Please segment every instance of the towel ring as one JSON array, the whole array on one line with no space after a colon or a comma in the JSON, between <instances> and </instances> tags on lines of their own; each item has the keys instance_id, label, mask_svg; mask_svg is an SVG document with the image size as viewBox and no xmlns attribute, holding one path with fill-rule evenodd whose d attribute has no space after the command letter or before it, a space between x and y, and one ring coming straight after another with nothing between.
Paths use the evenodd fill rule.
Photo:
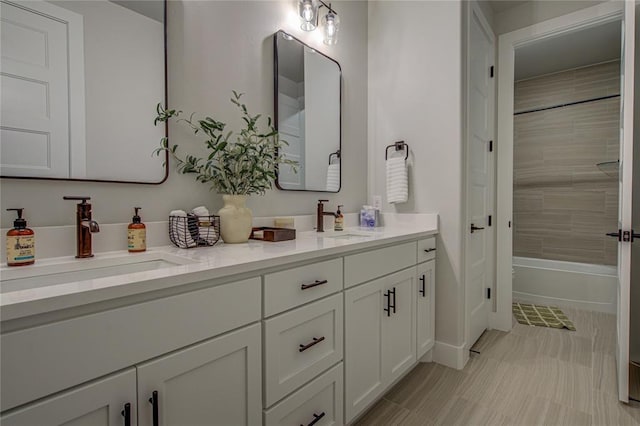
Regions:
<instances>
[{"instance_id":1,"label":"towel ring","mask_svg":"<svg viewBox=\"0 0 640 426\"><path fill-rule=\"evenodd\" d=\"M388 158L388 152L389 148L395 148L395 151L400 151L405 150L405 162L408 158L409 154L409 148L407 144L403 141L398 141L391 145L388 145L385 149L385 160L389 159Z\"/></svg>"},{"instance_id":2,"label":"towel ring","mask_svg":"<svg viewBox=\"0 0 640 426\"><path fill-rule=\"evenodd\" d=\"M329 155L329 165L331 165L332 157L332 156L336 156L337 159L340 159L341 157L341 153L339 149L338 151L334 152Z\"/></svg>"}]
</instances>

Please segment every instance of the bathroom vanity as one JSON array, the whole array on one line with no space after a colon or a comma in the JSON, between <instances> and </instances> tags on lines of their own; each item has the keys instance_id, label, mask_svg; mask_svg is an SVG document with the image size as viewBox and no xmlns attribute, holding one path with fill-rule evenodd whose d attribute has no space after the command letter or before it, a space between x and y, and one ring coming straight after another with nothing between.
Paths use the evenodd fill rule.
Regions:
<instances>
[{"instance_id":1,"label":"bathroom vanity","mask_svg":"<svg viewBox=\"0 0 640 426\"><path fill-rule=\"evenodd\" d=\"M340 424L352 422L431 350L434 342L435 240L437 217L431 223L372 231L352 230L330 233L300 232L297 240L275 243L254 241L239 245L224 245L188 251L165 247L152 250L167 258L182 257L185 263L145 271L36 288L2 288L1 381L2 424L145 425L211 424L230 425Z\"/></svg>"}]
</instances>

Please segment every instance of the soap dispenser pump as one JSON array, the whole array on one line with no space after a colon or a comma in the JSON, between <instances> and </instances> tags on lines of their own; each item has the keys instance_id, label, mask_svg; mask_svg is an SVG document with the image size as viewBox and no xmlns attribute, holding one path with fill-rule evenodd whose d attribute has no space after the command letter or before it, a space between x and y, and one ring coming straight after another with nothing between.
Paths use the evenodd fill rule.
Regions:
<instances>
[{"instance_id":1,"label":"soap dispenser pump","mask_svg":"<svg viewBox=\"0 0 640 426\"><path fill-rule=\"evenodd\" d=\"M14 223L14 228L7 232L6 246L7 266L21 266L34 264L35 260L35 234L33 230L28 228L26 220L22 218L24 208L11 208L6 211L16 211L18 216Z\"/></svg>"},{"instance_id":2,"label":"soap dispenser pump","mask_svg":"<svg viewBox=\"0 0 640 426\"><path fill-rule=\"evenodd\" d=\"M136 252L142 252L146 251L146 226L142 223L141 218L138 213L141 207L134 207L135 213L132 219L132 223L129 224L128 229L128 251L133 253Z\"/></svg>"}]
</instances>

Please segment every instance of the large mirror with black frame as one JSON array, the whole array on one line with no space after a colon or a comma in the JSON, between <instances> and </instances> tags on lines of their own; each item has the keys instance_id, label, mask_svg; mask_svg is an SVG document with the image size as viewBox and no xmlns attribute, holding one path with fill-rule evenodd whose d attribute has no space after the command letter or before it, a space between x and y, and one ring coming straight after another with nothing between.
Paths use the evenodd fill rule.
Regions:
<instances>
[{"instance_id":1,"label":"large mirror with black frame","mask_svg":"<svg viewBox=\"0 0 640 426\"><path fill-rule=\"evenodd\" d=\"M154 126L157 103L166 103L166 2L162 0L51 0L13 1L1 0L0 21L2 60L0 64L1 85L0 146L0 177L127 182L136 183L162 183L168 174L165 156L151 156L166 133L166 125Z\"/></svg>"},{"instance_id":2,"label":"large mirror with black frame","mask_svg":"<svg viewBox=\"0 0 640 426\"><path fill-rule=\"evenodd\" d=\"M285 157L298 162L297 174L290 166L281 165L278 172L277 185L279 189L288 190L327 192L339 192L341 185L341 70L339 63L282 31L278 31L274 36L274 93L275 122L281 139L288 143L283 149Z\"/></svg>"}]
</instances>

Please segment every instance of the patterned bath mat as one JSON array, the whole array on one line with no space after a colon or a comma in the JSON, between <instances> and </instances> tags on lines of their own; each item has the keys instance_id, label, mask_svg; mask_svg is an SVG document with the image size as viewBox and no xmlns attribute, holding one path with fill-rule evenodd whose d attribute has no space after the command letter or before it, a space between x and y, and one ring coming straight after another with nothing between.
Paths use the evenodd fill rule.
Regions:
<instances>
[{"instance_id":1,"label":"patterned bath mat","mask_svg":"<svg viewBox=\"0 0 640 426\"><path fill-rule=\"evenodd\" d=\"M575 331L576 329L574 325L560 309L556 307L519 303L513 303L513 313L518 323L526 325L542 327L548 327L560 329L565 329Z\"/></svg>"}]
</instances>

